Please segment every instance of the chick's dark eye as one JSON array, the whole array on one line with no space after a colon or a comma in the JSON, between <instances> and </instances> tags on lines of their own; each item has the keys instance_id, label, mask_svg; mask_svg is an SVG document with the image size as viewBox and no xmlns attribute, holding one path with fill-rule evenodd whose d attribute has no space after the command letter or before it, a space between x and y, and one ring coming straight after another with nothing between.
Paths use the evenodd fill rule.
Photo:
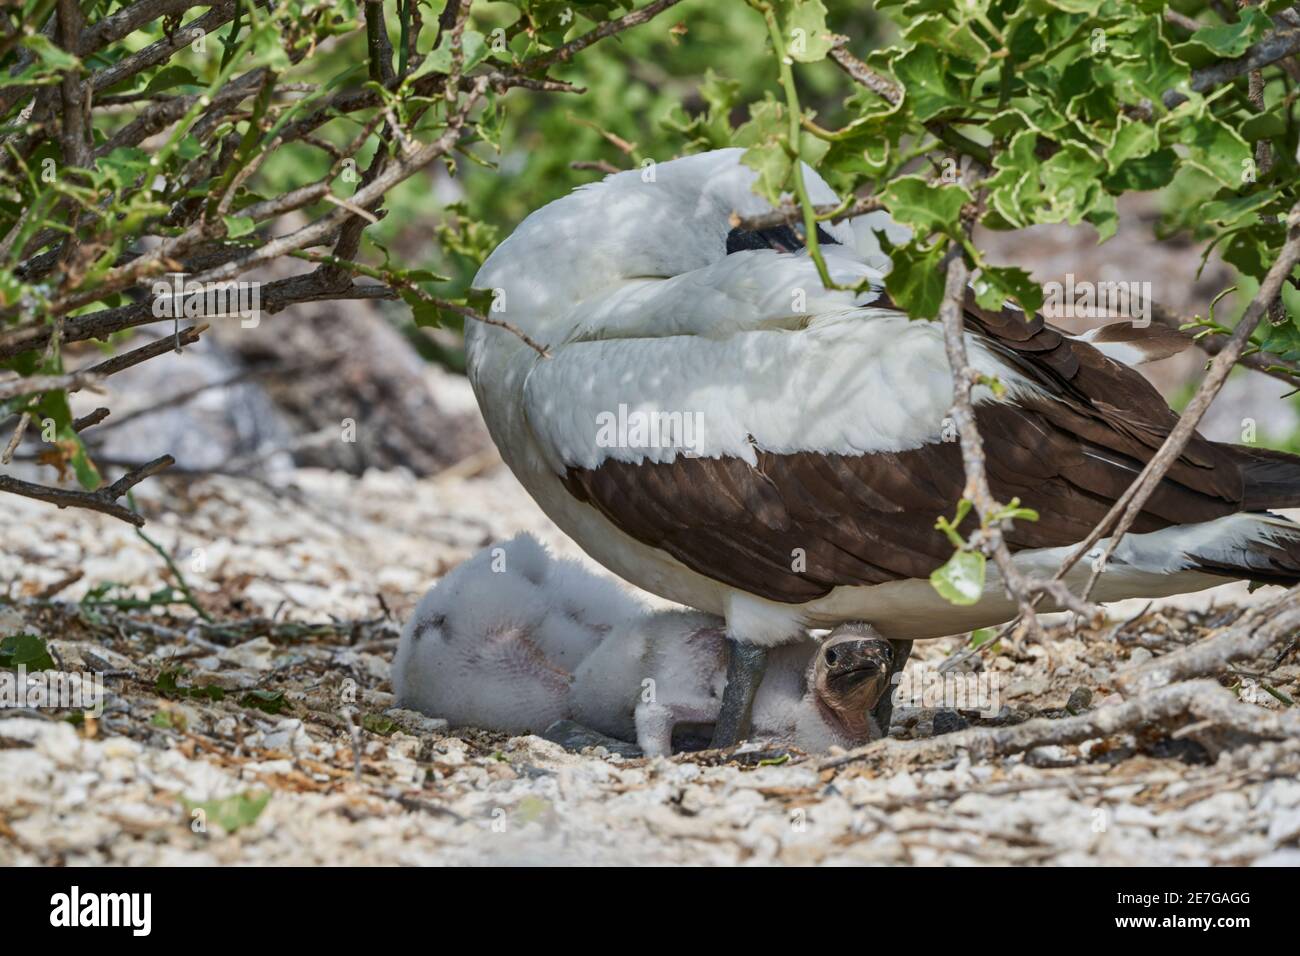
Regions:
<instances>
[{"instance_id":1,"label":"chick's dark eye","mask_svg":"<svg viewBox=\"0 0 1300 956\"><path fill-rule=\"evenodd\" d=\"M837 657L834 650L829 649L825 652L825 656L827 664L833 666L836 662Z\"/></svg>"}]
</instances>

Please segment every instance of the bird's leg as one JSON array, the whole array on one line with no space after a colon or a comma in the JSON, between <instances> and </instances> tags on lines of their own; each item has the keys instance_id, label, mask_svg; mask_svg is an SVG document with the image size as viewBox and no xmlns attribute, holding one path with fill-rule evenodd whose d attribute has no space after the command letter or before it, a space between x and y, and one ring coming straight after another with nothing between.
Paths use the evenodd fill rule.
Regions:
<instances>
[{"instance_id":1,"label":"bird's leg","mask_svg":"<svg viewBox=\"0 0 1300 956\"><path fill-rule=\"evenodd\" d=\"M897 687L895 676L903 671L912 649L912 641L895 641L890 641L893 651L893 658L888 679L886 692L882 696L871 713L883 734L888 737L892 716L894 697Z\"/></svg>"},{"instance_id":2,"label":"bird's leg","mask_svg":"<svg viewBox=\"0 0 1300 956\"><path fill-rule=\"evenodd\" d=\"M732 640L730 644L730 654L721 709L716 720L711 746L716 749L733 747L749 732L753 701L764 674L767 660L767 649L753 644Z\"/></svg>"},{"instance_id":3,"label":"bird's leg","mask_svg":"<svg viewBox=\"0 0 1300 956\"><path fill-rule=\"evenodd\" d=\"M707 722L713 719L712 709L702 702L693 704L688 702L642 702L637 705L634 716L638 744L646 757L671 756L673 732L678 724Z\"/></svg>"}]
</instances>

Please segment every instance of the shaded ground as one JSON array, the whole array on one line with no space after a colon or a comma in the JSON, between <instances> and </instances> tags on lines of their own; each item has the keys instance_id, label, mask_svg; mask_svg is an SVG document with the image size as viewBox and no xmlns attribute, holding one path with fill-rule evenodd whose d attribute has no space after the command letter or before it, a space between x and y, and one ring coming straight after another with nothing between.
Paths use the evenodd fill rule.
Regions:
<instances>
[{"instance_id":1,"label":"shaded ground","mask_svg":"<svg viewBox=\"0 0 1300 956\"><path fill-rule=\"evenodd\" d=\"M506 738L393 711L387 670L399 622L435 576L485 543L527 527L566 554L574 551L498 466L479 476L422 479L373 472L361 478L297 470L279 487L224 478L161 481L142 508L153 515L146 531L170 554L212 617L238 626L201 626L187 606L135 608L120 605L177 583L156 552L124 523L11 498L0 499L0 523L7 531L0 580L13 580L2 630L41 633L64 669L105 671L109 698L104 716L72 724L60 712L0 711L0 863L657 863L812 862L1300 863L1300 743L1257 743L1216 754L1213 740L1122 736L972 765L968 758L906 766L893 754L832 769L798 753L696 754L655 761L624 759L598 751L575 755L537 737ZM1224 604L1207 612L1170 608L1072 638L1062 626L1048 649L1011 640L975 658L999 682L1002 722L1065 714L1066 701L1102 703L1121 668L1184 644L1237 613ZM901 708L894 723L896 736L928 736L935 730L935 711ZM1288 661L1267 674L1267 684L1286 698L1300 693L1300 668ZM909 667L934 666L963 642L949 638L922 646ZM1240 697L1269 709L1283 706L1251 677L1237 677Z\"/></svg>"},{"instance_id":2,"label":"shaded ground","mask_svg":"<svg viewBox=\"0 0 1300 956\"><path fill-rule=\"evenodd\" d=\"M757 863L772 862L1201 864L1300 863L1300 742L1231 742L1208 732L1122 735L971 764L969 757L914 763L893 747L835 769L797 753L692 754L652 762L595 752L573 754L537 737L509 738L393 711L387 671L400 622L438 575L489 542L529 529L561 554L577 554L487 450L429 478L372 470L361 477L278 465L259 479L195 475L151 480L137 494L150 538L168 555L217 624L205 625L175 590L180 582L150 543L114 519L0 495L0 582L11 602L0 606L0 634L39 633L63 668L105 672L109 699L103 717L72 723L60 712L0 710L0 863ZM974 725L1050 717L1105 703L1121 670L1194 640L1268 593L1232 586L1152 606L1133 601L1113 608L1109 626L1076 634L1058 625L1047 648L1014 640L985 648L971 663L998 680L996 717L965 716ZM1128 210L1119 237L1099 248L1086 230L1044 227L1025 234L986 236L994 260L1022 264L1043 281L1064 278L1152 281L1157 299L1191 312L1204 307L1226 279L1213 269L1193 285L1194 255L1178 243L1152 244L1141 206ZM1285 435L1296 423L1277 382L1238 374L1212 409L1208 433L1237 441L1243 419L1258 418L1263 435ZM222 400L215 431L188 414L171 425L145 417L119 432L123 456L180 449L186 436L226 466L241 450L223 439L234 403ZM1249 704L1276 711L1300 692L1300 667L1292 656L1246 664L1226 682ZM923 738L955 725L953 713L903 707L896 713L895 738ZM1194 353L1155 365L1152 377L1172 396L1200 366ZM914 676L957 653L965 639L951 638L921 645L908 666ZM467 408L462 382L444 395L443 408ZM220 381L227 372L215 367L196 381Z\"/></svg>"}]
</instances>

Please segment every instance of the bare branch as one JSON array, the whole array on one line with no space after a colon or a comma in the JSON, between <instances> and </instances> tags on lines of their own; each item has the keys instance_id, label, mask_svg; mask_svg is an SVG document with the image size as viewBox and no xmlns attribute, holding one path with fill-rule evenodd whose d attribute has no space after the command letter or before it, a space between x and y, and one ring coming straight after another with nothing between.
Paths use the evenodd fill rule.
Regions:
<instances>
[{"instance_id":1,"label":"bare branch","mask_svg":"<svg viewBox=\"0 0 1300 956\"><path fill-rule=\"evenodd\" d=\"M743 218L733 214L731 223L733 227L752 231L756 231L800 223L802 219L802 211L798 203L784 203L780 208L764 214ZM819 221L838 222L883 209L883 203L876 197L858 198L848 204L814 206L814 211Z\"/></svg>"},{"instance_id":2,"label":"bare branch","mask_svg":"<svg viewBox=\"0 0 1300 956\"><path fill-rule=\"evenodd\" d=\"M101 376L89 370L65 374L53 375L34 375L23 377L7 377L0 380L0 400L61 389L77 389L97 385Z\"/></svg>"},{"instance_id":3,"label":"bare branch","mask_svg":"<svg viewBox=\"0 0 1300 956\"><path fill-rule=\"evenodd\" d=\"M175 336L164 336L155 341L104 361L87 369L85 374L105 377L135 366L145 361L170 352L177 351L198 341L202 333L210 327L206 322L199 325L187 327Z\"/></svg>"},{"instance_id":4,"label":"bare branch","mask_svg":"<svg viewBox=\"0 0 1300 956\"><path fill-rule=\"evenodd\" d=\"M1229 664L1263 657L1276 647L1293 638L1300 627L1300 587L1293 587L1277 599L1251 610L1232 626L1211 637L1152 660L1140 666L1120 673L1115 681L1116 689L1126 696L1144 693L1187 679L1224 673Z\"/></svg>"},{"instance_id":5,"label":"bare branch","mask_svg":"<svg viewBox=\"0 0 1300 956\"><path fill-rule=\"evenodd\" d=\"M1250 47L1242 57L1224 61L1193 71L1190 87L1194 92L1203 93L1229 82L1248 73L1300 52L1300 29L1274 31ZM1166 108L1173 109L1187 100L1187 96L1175 90L1169 90L1164 93L1162 100Z\"/></svg>"},{"instance_id":6,"label":"bare branch","mask_svg":"<svg viewBox=\"0 0 1300 956\"><path fill-rule=\"evenodd\" d=\"M584 171L589 170L599 172L606 175L612 175L624 171L618 167L604 160L584 161L570 161L570 168L577 170Z\"/></svg>"},{"instance_id":7,"label":"bare branch","mask_svg":"<svg viewBox=\"0 0 1300 956\"><path fill-rule=\"evenodd\" d=\"M30 423L32 416L31 411L24 411L20 417L19 421L9 441L0 457L0 464L9 465L15 451L21 443L27 427Z\"/></svg>"},{"instance_id":8,"label":"bare branch","mask_svg":"<svg viewBox=\"0 0 1300 956\"><path fill-rule=\"evenodd\" d=\"M72 425L74 431L80 432L101 422L110 415L110 410L105 407L98 407L91 412L75 420Z\"/></svg>"},{"instance_id":9,"label":"bare branch","mask_svg":"<svg viewBox=\"0 0 1300 956\"><path fill-rule=\"evenodd\" d=\"M171 36L166 36L150 45L95 73L91 79L92 90L99 91L113 87L144 70L165 62L178 51L192 43L196 30L208 35L232 20L238 8L238 0L215 0L207 13L183 25Z\"/></svg>"},{"instance_id":10,"label":"bare branch","mask_svg":"<svg viewBox=\"0 0 1300 956\"><path fill-rule=\"evenodd\" d=\"M963 327L964 305L969 272L960 250L955 246L947 266L944 296L939 315L944 331L945 346L953 381L953 403L951 414L958 431L966 478L963 495L974 507L981 526L971 537L970 544L993 558L1007 591L1014 599L1033 636L1042 643L1043 634L1021 574L1015 565L995 515L1004 507L994 499L988 486L983 443L975 419L971 393L978 376L969 364Z\"/></svg>"},{"instance_id":11,"label":"bare branch","mask_svg":"<svg viewBox=\"0 0 1300 956\"><path fill-rule=\"evenodd\" d=\"M89 52L96 51L132 33L155 20L182 14L197 4L192 0L142 0L118 10L83 31L80 38L80 49Z\"/></svg>"},{"instance_id":12,"label":"bare branch","mask_svg":"<svg viewBox=\"0 0 1300 956\"><path fill-rule=\"evenodd\" d=\"M380 285L354 285L345 289L327 288L310 276L296 276L269 283L261 288L261 310L269 314L275 314L290 306L310 301L356 299L394 299L398 297L396 290ZM69 342L106 338L116 332L156 323L173 321L170 317L155 315L152 299L69 318L66 322L63 340ZM42 322L12 329L0 334L0 358L6 358L43 346L49 339L50 327Z\"/></svg>"},{"instance_id":13,"label":"bare branch","mask_svg":"<svg viewBox=\"0 0 1300 956\"><path fill-rule=\"evenodd\" d=\"M371 79L387 86L395 81L393 66L393 49L385 21L383 0L365 0L364 7Z\"/></svg>"},{"instance_id":14,"label":"bare branch","mask_svg":"<svg viewBox=\"0 0 1300 956\"><path fill-rule=\"evenodd\" d=\"M1019 753L1044 745L1072 745L1117 734L1143 731L1153 727L1170 728L1198 721L1271 740L1300 736L1300 712L1277 713L1239 702L1233 694L1212 681L1201 680L1164 687L1137 698L1063 719L1041 718L1014 725L988 728L975 728L920 740L881 739L843 756L821 762L819 769L832 769L876 756L917 761L935 761L969 753L973 758L985 759Z\"/></svg>"},{"instance_id":15,"label":"bare branch","mask_svg":"<svg viewBox=\"0 0 1300 956\"><path fill-rule=\"evenodd\" d=\"M875 93L891 104L897 104L902 100L903 90L896 81L875 71L847 50L849 37L837 36L829 56L851 79Z\"/></svg>"},{"instance_id":16,"label":"bare branch","mask_svg":"<svg viewBox=\"0 0 1300 956\"><path fill-rule=\"evenodd\" d=\"M120 504L117 500L142 481L164 470L174 464L174 460L169 454L132 470L110 485L95 491L82 491L47 487L0 474L0 492L6 492L54 504L60 508L73 507L91 510L110 515L140 528L146 522L141 515Z\"/></svg>"},{"instance_id":17,"label":"bare branch","mask_svg":"<svg viewBox=\"0 0 1300 956\"><path fill-rule=\"evenodd\" d=\"M557 64L568 62L579 52L600 40L651 20L660 13L682 1L680 0L654 0L654 2L614 20L606 21L593 30L553 50L523 62L520 67L520 72L533 73L544 71Z\"/></svg>"},{"instance_id":18,"label":"bare branch","mask_svg":"<svg viewBox=\"0 0 1300 956\"><path fill-rule=\"evenodd\" d=\"M1152 320L1165 327L1180 331L1195 346L1212 357L1222 352L1229 340L1229 336L1211 332L1198 332L1192 329L1182 329L1186 325L1191 324L1192 320L1181 316L1164 306L1153 302L1151 309ZM1238 360L1239 364L1260 372L1294 387L1300 386L1300 365L1273 353L1260 350L1242 354Z\"/></svg>"}]
</instances>

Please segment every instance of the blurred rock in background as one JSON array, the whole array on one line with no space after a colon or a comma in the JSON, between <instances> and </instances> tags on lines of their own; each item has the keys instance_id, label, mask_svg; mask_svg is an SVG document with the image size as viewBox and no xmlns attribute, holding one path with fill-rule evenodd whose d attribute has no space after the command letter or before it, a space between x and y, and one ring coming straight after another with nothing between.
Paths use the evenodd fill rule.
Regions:
<instances>
[{"instance_id":1,"label":"blurred rock in background","mask_svg":"<svg viewBox=\"0 0 1300 956\"><path fill-rule=\"evenodd\" d=\"M294 467L319 467L360 474L369 469L405 468L418 477L435 473L491 448L466 379L425 361L372 302L356 301L299 305L290 313L263 315L256 327L244 328L236 317L215 317L200 342L119 373L105 382L106 394L77 393L74 406L78 415L108 403L114 415L84 433L93 455L107 465L143 462L164 454L174 455L179 469L270 474ZM173 334L169 326L158 324L138 334L140 342ZM96 361L99 353L87 349L84 363Z\"/></svg>"}]
</instances>

